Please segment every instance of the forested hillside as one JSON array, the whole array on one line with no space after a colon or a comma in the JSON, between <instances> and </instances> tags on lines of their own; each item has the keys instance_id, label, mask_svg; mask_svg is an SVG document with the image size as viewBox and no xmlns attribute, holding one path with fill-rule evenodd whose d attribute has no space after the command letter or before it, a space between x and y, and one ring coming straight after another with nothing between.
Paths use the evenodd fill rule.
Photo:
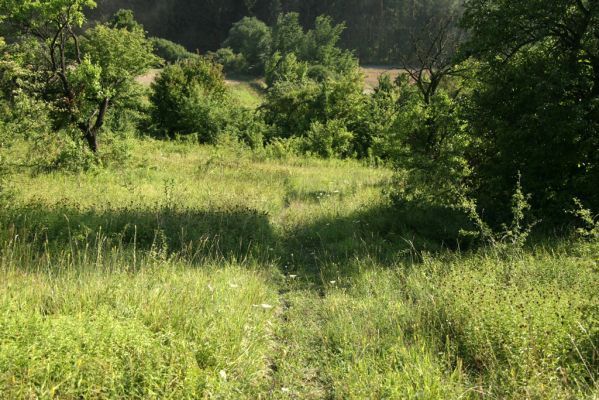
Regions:
<instances>
[{"instance_id":1,"label":"forested hillside","mask_svg":"<svg viewBox=\"0 0 599 400\"><path fill-rule=\"evenodd\" d=\"M105 19L121 8L132 9L139 20L149 32L151 36L163 37L184 45L190 50L203 52L218 49L225 39L232 24L245 16L254 16L270 24L274 23L281 12L295 11L300 13L302 23L306 28L312 25L316 16L324 14L329 15L337 22L345 22L348 28L342 39L343 48L355 49L362 62L375 63L397 62L397 51L409 51L410 29L423 26L430 17L444 15L459 4L459 0L313 0L219 0L207 1L185 0L102 0L97 3L99 8L92 13L92 17L100 20Z\"/></svg>"}]
</instances>

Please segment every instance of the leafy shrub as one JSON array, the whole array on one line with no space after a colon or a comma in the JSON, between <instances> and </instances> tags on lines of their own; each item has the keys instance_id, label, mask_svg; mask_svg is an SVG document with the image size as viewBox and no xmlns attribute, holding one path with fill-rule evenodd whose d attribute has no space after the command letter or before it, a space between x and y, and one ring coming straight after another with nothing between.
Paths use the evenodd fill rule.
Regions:
<instances>
[{"instance_id":1,"label":"leafy shrub","mask_svg":"<svg viewBox=\"0 0 599 400\"><path fill-rule=\"evenodd\" d=\"M473 235L481 239L493 248L499 250L521 250L537 222L524 223L529 219L531 194L525 195L522 188L520 175L519 174L511 201L511 208L512 220L510 224L501 224L500 230L495 231L482 218L477 209L477 205L475 201L470 199L463 199L461 205L478 231L473 232L462 231L462 234Z\"/></svg>"},{"instance_id":2,"label":"leafy shrub","mask_svg":"<svg viewBox=\"0 0 599 400\"><path fill-rule=\"evenodd\" d=\"M304 145L303 139L298 137L282 138L277 137L270 141L265 147L265 151L266 155L273 158L282 159L286 159L292 156L302 154Z\"/></svg>"},{"instance_id":3,"label":"leafy shrub","mask_svg":"<svg viewBox=\"0 0 599 400\"><path fill-rule=\"evenodd\" d=\"M576 207L574 210L570 211L570 213L576 216L582 226L577 229L578 235L586 239L590 239L590 240L599 238L599 215L594 215L592 211L584 206L580 200L575 198L574 203Z\"/></svg>"},{"instance_id":4,"label":"leafy shrub","mask_svg":"<svg viewBox=\"0 0 599 400\"><path fill-rule=\"evenodd\" d=\"M244 73L248 71L248 63L246 59L243 54L236 53L230 48L222 48L208 55L214 62L223 66L225 72L230 73Z\"/></svg>"},{"instance_id":5,"label":"leafy shrub","mask_svg":"<svg viewBox=\"0 0 599 400\"><path fill-rule=\"evenodd\" d=\"M299 82L303 81L307 78L309 67L308 63L298 60L297 56L294 53L283 55L277 51L268 61L265 68L265 76L266 84L271 87L277 82L281 81L294 82Z\"/></svg>"},{"instance_id":6,"label":"leafy shrub","mask_svg":"<svg viewBox=\"0 0 599 400\"><path fill-rule=\"evenodd\" d=\"M109 20L108 24L111 28L118 29L124 29L130 32L137 31L144 31L144 27L136 21L135 16L133 11L129 9L120 9Z\"/></svg>"},{"instance_id":7,"label":"leafy shrub","mask_svg":"<svg viewBox=\"0 0 599 400\"><path fill-rule=\"evenodd\" d=\"M349 148L344 145L332 151L330 147L326 146L317 150L311 146L318 141L317 137L324 132L324 137L336 137L332 132L343 125L343 132L353 131L353 126L358 127L365 115L366 96L362 92L363 83L362 78L357 69L350 74L333 79L327 78L321 81L310 79L307 75L307 63L298 61L294 54L286 56L279 58L279 62L270 71L271 65L267 67L267 73L271 73L273 84L268 90L263 107L265 121L273 127L270 133L271 137L307 137L312 128L310 143L307 148L323 156L341 155L346 156L355 152L354 140L350 141ZM278 56L272 58L273 63ZM317 121L321 125L314 125ZM336 121L329 125L332 120ZM347 137L345 133L341 136Z\"/></svg>"},{"instance_id":8,"label":"leafy shrub","mask_svg":"<svg viewBox=\"0 0 599 400\"><path fill-rule=\"evenodd\" d=\"M198 55L190 52L183 46L163 38L150 38L154 51L156 55L170 64L176 63L181 60L198 57Z\"/></svg>"},{"instance_id":9,"label":"leafy shrub","mask_svg":"<svg viewBox=\"0 0 599 400\"><path fill-rule=\"evenodd\" d=\"M197 133L201 141L210 142L225 128L229 120L231 105L227 95L227 90L221 67L204 58L196 58L181 61L166 67L152 86L152 93L151 97L152 107L151 113L153 122L160 132L173 137L177 134L183 135Z\"/></svg>"},{"instance_id":10,"label":"leafy shrub","mask_svg":"<svg viewBox=\"0 0 599 400\"><path fill-rule=\"evenodd\" d=\"M120 167L125 166L127 162L131 159L134 145L131 137L126 134L108 132L104 134L102 146L102 152L97 156L101 165L107 167Z\"/></svg>"},{"instance_id":11,"label":"leafy shrub","mask_svg":"<svg viewBox=\"0 0 599 400\"><path fill-rule=\"evenodd\" d=\"M206 96L202 89L196 86L190 91L189 95L183 98L180 105L179 115L180 119L179 123L185 127L185 131L181 131L177 133L193 133L197 134L201 142L211 143L215 143L219 135L223 133L232 121L231 109L228 106L226 99L215 96Z\"/></svg>"},{"instance_id":12,"label":"leafy shrub","mask_svg":"<svg viewBox=\"0 0 599 400\"><path fill-rule=\"evenodd\" d=\"M464 183L470 172L469 164L466 158L466 152L471 140L461 115L459 99L453 98L445 91L440 88L427 104L417 89L403 76L398 81L400 93L397 116L384 141L385 152L393 159L396 169L410 171L396 193L398 199L414 198L431 203L453 205L458 203L458 194L464 190Z\"/></svg>"},{"instance_id":13,"label":"leafy shrub","mask_svg":"<svg viewBox=\"0 0 599 400\"><path fill-rule=\"evenodd\" d=\"M32 144L30 158L34 164L37 171L41 173L58 170L72 172L81 172L93 170L100 166L99 158L79 139L79 132L71 130L62 130L62 131L39 135Z\"/></svg>"},{"instance_id":14,"label":"leafy shrub","mask_svg":"<svg viewBox=\"0 0 599 400\"><path fill-rule=\"evenodd\" d=\"M306 66L310 77L318 81L322 81L326 78L336 78L347 73L351 74L358 68L358 62L352 53L337 46L346 25L333 25L331 17L325 16L316 17L314 29L305 32L299 23L299 15L294 13L290 13L280 16L277 23L273 29L273 55L266 65L267 84L271 85L275 81L279 79L285 79L285 71L289 70L289 65L277 66L281 63L294 64L298 62ZM278 75L272 75L279 70ZM287 57L294 55L292 59Z\"/></svg>"},{"instance_id":15,"label":"leafy shrub","mask_svg":"<svg viewBox=\"0 0 599 400\"><path fill-rule=\"evenodd\" d=\"M313 121L317 120L324 119L323 111L318 102L318 98L322 88L315 82L307 79L302 79L297 81L285 80L278 81L268 90L263 107L265 115L265 119L267 123L273 126L272 136L284 138L294 136L304 136L310 127Z\"/></svg>"},{"instance_id":16,"label":"leafy shrub","mask_svg":"<svg viewBox=\"0 0 599 400\"><path fill-rule=\"evenodd\" d=\"M233 25L229 33L228 37L223 44L223 48L230 48L232 52L241 55L246 63L243 70L239 69L235 71L242 72L247 72L259 74L263 73L266 60L270 57L272 43L271 30L265 23L254 17L245 17Z\"/></svg>"},{"instance_id":17,"label":"leafy shrub","mask_svg":"<svg viewBox=\"0 0 599 400\"><path fill-rule=\"evenodd\" d=\"M346 28L345 24L334 25L332 19L324 14L316 18L314 28L306 33L300 58L315 65L321 65L325 67L336 74L341 74L353 70L357 63L353 54L349 51L339 48L338 45L342 34Z\"/></svg>"},{"instance_id":18,"label":"leafy shrub","mask_svg":"<svg viewBox=\"0 0 599 400\"><path fill-rule=\"evenodd\" d=\"M264 141L268 134L268 127L264 121L261 114L253 111L253 110L240 109L237 113L236 117L235 132L236 135L241 142L247 144L251 149L256 150L261 149L264 145Z\"/></svg>"},{"instance_id":19,"label":"leafy shrub","mask_svg":"<svg viewBox=\"0 0 599 400\"><path fill-rule=\"evenodd\" d=\"M351 125L351 130L355 133L354 145L356 153L360 158L364 158L368 157L374 160L388 160L392 158L390 150L387 146L390 142L388 139L390 130L394 126L399 110L399 98L400 96L398 88L393 84L389 75L381 75L379 78L379 83L371 96L364 96L358 117L354 119Z\"/></svg>"},{"instance_id":20,"label":"leafy shrub","mask_svg":"<svg viewBox=\"0 0 599 400\"><path fill-rule=\"evenodd\" d=\"M279 15L279 16L272 30L272 48L273 52L278 52L284 56L293 53L299 56L302 52L305 41L305 35L304 30L300 23L298 13L287 13Z\"/></svg>"},{"instance_id":21,"label":"leafy shrub","mask_svg":"<svg viewBox=\"0 0 599 400\"><path fill-rule=\"evenodd\" d=\"M338 157L346 157L351 155L352 143L354 136L352 132L348 131L344 123L338 120L330 120L323 124L317 121L312 124L308 132L305 140L306 150L325 158Z\"/></svg>"}]
</instances>

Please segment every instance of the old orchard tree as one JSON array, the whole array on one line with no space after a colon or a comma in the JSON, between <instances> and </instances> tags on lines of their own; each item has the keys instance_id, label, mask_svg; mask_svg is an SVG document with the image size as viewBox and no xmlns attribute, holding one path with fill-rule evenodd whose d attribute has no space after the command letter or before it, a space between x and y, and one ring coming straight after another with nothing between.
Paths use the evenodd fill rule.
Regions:
<instances>
[{"instance_id":1,"label":"old orchard tree","mask_svg":"<svg viewBox=\"0 0 599 400\"><path fill-rule=\"evenodd\" d=\"M9 27L12 37L18 41L33 43L35 65L27 65L32 79L39 82L35 95L52 104L55 111L53 117L56 127L74 126L81 130L83 137L93 152L98 151L98 135L104 124L108 112L130 94L135 77L145 72L155 61L150 43L146 40L144 29L129 29L99 25L86 30L82 29L86 20L84 10L97 6L93 0L0 0L0 15L4 15L4 23Z\"/></svg>"}]
</instances>

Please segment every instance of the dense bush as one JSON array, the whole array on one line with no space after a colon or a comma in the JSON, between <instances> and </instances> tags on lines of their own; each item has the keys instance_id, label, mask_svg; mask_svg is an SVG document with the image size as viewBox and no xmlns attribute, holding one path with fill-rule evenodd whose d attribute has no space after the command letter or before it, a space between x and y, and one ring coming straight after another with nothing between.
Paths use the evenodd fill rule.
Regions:
<instances>
[{"instance_id":1,"label":"dense bush","mask_svg":"<svg viewBox=\"0 0 599 400\"><path fill-rule=\"evenodd\" d=\"M200 141L212 143L235 121L235 107L229 96L222 71L222 67L204 58L184 60L166 67L152 86L151 100L152 104L151 112L152 120L159 132L171 137L178 135L197 134Z\"/></svg>"},{"instance_id":2,"label":"dense bush","mask_svg":"<svg viewBox=\"0 0 599 400\"><path fill-rule=\"evenodd\" d=\"M235 53L242 55L248 65L245 65L247 72L258 74L264 73L264 65L271 53L272 38L270 28L263 22L254 17L246 17L234 24L229 33L229 36L223 44L223 48L229 48Z\"/></svg>"},{"instance_id":3,"label":"dense bush","mask_svg":"<svg viewBox=\"0 0 599 400\"><path fill-rule=\"evenodd\" d=\"M274 53L279 53L274 57L283 59L290 54L294 54L298 60L305 62L309 65L315 79L331 74L335 75L350 72L357 67L357 62L352 53L337 47L346 25L334 25L331 18L323 15L316 18L314 28L305 32L299 22L299 15L295 13L288 13L280 16L276 24L273 28L273 43L272 48Z\"/></svg>"},{"instance_id":4,"label":"dense bush","mask_svg":"<svg viewBox=\"0 0 599 400\"><path fill-rule=\"evenodd\" d=\"M473 97L468 116L473 134L481 139L473 152L472 164L477 168L474 189L485 208L496 209L505 202L515 175L520 171L524 188L533 195L531 200L534 209L546 219L564 216L563 210L570 204L573 197L578 197L594 209L599 209L599 102L599 44L596 38L599 10L593 2L582 1L574 2L564 0L527 2L509 2L494 0L486 2L468 1L463 25L472 32L465 48L485 66L476 77L479 86Z\"/></svg>"},{"instance_id":5,"label":"dense bush","mask_svg":"<svg viewBox=\"0 0 599 400\"><path fill-rule=\"evenodd\" d=\"M352 145L352 141L354 137L353 133L347 130L344 122L339 120L330 120L323 124L317 121L311 124L305 140L306 150L310 153L316 154L324 158L339 157L346 157L351 155Z\"/></svg>"},{"instance_id":6,"label":"dense bush","mask_svg":"<svg viewBox=\"0 0 599 400\"><path fill-rule=\"evenodd\" d=\"M278 52L284 55L293 53L299 56L302 52L305 40L305 33L303 28L299 21L300 17L298 13L289 13L279 15L276 23L272 29L272 48L273 52Z\"/></svg>"},{"instance_id":7,"label":"dense bush","mask_svg":"<svg viewBox=\"0 0 599 400\"><path fill-rule=\"evenodd\" d=\"M198 55L190 52L182 46L178 44L162 38L151 38L150 40L154 49L154 53L159 57L164 60L168 63L172 64L177 62L177 61L195 57Z\"/></svg>"},{"instance_id":8,"label":"dense bush","mask_svg":"<svg viewBox=\"0 0 599 400\"><path fill-rule=\"evenodd\" d=\"M214 52L208 53L208 57L216 63L222 65L224 72L228 73L239 74L244 74L249 72L248 63L244 55L239 53L235 53L231 48L222 48Z\"/></svg>"},{"instance_id":9,"label":"dense bush","mask_svg":"<svg viewBox=\"0 0 599 400\"><path fill-rule=\"evenodd\" d=\"M227 39L223 44L223 48L215 53L214 57L229 70L233 72L247 72L260 74L266 72L267 77L275 64L282 60L286 60L288 56L293 55L299 60L308 63L311 77L318 80L337 74L342 74L355 68L356 61L351 52L339 48L338 44L345 29L345 24L334 25L331 18L323 15L316 18L313 29L306 31L300 23L300 16L296 13L289 13L280 15L272 28L268 27L265 23L255 18L246 17L235 24L231 30ZM234 61L244 59L246 64Z\"/></svg>"},{"instance_id":10,"label":"dense bush","mask_svg":"<svg viewBox=\"0 0 599 400\"><path fill-rule=\"evenodd\" d=\"M270 137L288 138L293 137L307 138L304 148L315 154L328 157L333 156L365 155L368 151L363 146L370 146L372 133L364 128L369 124L364 120L373 117L368 111L368 96L363 93L363 80L357 68L345 75L334 78L326 77L321 80L311 79L308 75L308 62L299 62L293 53L286 56L276 56L273 60L280 59L275 65L267 67L267 79L273 82L268 91L262 108L265 120L271 126ZM338 135L344 137L343 144L337 143L338 138L333 140ZM318 144L324 146L317 149ZM354 134L354 129L360 134ZM336 144L331 144L332 139Z\"/></svg>"},{"instance_id":11,"label":"dense bush","mask_svg":"<svg viewBox=\"0 0 599 400\"><path fill-rule=\"evenodd\" d=\"M400 77L398 107L394 122L383 141L384 150L393 161L398 170L411 172L396 186L398 199L416 198L420 201L449 205L454 204L464 192L464 184L470 173L466 152L471 141L459 109L459 99L451 96L446 90L440 90L426 103L420 92L404 77Z\"/></svg>"}]
</instances>

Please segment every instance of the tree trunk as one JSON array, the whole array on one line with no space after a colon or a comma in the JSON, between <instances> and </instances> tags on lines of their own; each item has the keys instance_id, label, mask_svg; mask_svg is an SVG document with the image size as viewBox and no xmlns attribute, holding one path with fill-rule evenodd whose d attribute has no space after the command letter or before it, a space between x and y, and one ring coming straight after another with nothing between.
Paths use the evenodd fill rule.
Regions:
<instances>
[{"instance_id":1,"label":"tree trunk","mask_svg":"<svg viewBox=\"0 0 599 400\"><path fill-rule=\"evenodd\" d=\"M90 148L93 153L97 153L98 152L97 133L93 128L89 128L85 133L85 138Z\"/></svg>"},{"instance_id":2,"label":"tree trunk","mask_svg":"<svg viewBox=\"0 0 599 400\"><path fill-rule=\"evenodd\" d=\"M80 127L84 132L84 137L89 145L90 149L93 153L98 153L98 143L97 138L98 134L104 123L105 117L109 107L110 102L110 98L104 98L99 105L98 114L96 120L94 124L90 126L91 123L86 125L84 124Z\"/></svg>"}]
</instances>

